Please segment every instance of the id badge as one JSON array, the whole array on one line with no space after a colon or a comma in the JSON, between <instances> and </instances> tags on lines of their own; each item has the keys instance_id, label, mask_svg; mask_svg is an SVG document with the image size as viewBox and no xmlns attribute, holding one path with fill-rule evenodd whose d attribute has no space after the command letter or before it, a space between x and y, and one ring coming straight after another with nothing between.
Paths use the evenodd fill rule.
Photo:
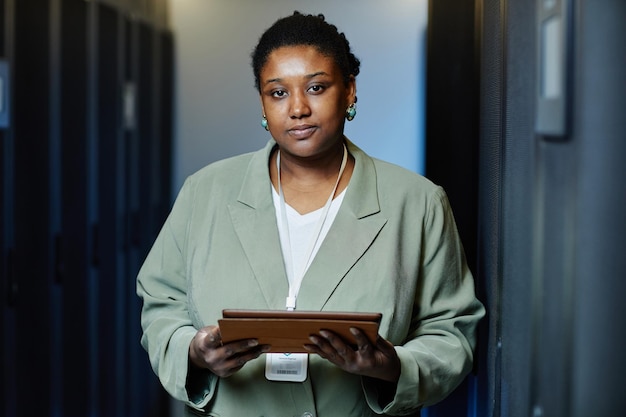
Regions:
<instances>
[{"instance_id":1,"label":"id badge","mask_svg":"<svg viewBox=\"0 0 626 417\"><path fill-rule=\"evenodd\" d=\"M280 381L301 382L305 381L307 377L308 359L308 353L270 353L266 355L266 364L265 375L268 380L275 381Z\"/></svg>"}]
</instances>

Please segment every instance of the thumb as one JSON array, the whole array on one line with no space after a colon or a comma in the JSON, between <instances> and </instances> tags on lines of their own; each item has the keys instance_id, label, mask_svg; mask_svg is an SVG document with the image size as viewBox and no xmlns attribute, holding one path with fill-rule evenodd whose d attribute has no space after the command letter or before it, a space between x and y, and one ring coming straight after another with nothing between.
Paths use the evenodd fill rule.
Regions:
<instances>
[{"instance_id":1,"label":"thumb","mask_svg":"<svg viewBox=\"0 0 626 417\"><path fill-rule=\"evenodd\" d=\"M216 346L222 346L222 340L220 330L218 326L209 326L202 329L206 332L206 338L211 345Z\"/></svg>"}]
</instances>

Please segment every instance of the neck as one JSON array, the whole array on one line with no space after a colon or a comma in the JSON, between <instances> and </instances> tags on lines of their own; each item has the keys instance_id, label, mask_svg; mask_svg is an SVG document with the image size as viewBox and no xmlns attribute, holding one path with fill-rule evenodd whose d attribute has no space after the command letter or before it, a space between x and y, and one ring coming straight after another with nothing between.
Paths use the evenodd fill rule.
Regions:
<instances>
[{"instance_id":1,"label":"neck","mask_svg":"<svg viewBox=\"0 0 626 417\"><path fill-rule=\"evenodd\" d=\"M336 180L342 161L344 150L343 143L338 143L332 150L320 156L313 158L302 158L295 155L284 152L280 152L280 161L281 181L283 186L290 183L313 186L316 184L323 184L328 181L332 182ZM277 151L273 159L275 160Z\"/></svg>"},{"instance_id":2,"label":"neck","mask_svg":"<svg viewBox=\"0 0 626 417\"><path fill-rule=\"evenodd\" d=\"M344 151L343 143L341 142L339 152L334 152L327 157L319 159L313 163L296 158L284 153L280 153L280 179L276 165L277 151L272 157L270 165L270 174L274 187L278 192L278 183L279 179L286 203L302 214L312 211L322 207L335 186L338 178ZM335 192L334 197L343 191L347 185L351 176L353 165L352 157L347 154L347 162Z\"/></svg>"}]
</instances>

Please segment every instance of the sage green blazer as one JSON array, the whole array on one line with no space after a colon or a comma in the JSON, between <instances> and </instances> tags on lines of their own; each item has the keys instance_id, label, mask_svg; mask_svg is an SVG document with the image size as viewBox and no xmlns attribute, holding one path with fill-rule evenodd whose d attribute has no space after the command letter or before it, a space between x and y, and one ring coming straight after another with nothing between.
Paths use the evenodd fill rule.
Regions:
<instances>
[{"instance_id":1,"label":"sage green blazer","mask_svg":"<svg viewBox=\"0 0 626 417\"><path fill-rule=\"evenodd\" d=\"M216 324L224 308L284 309L288 283L282 258L267 161L275 144L271 139L262 150L213 163L190 176L185 182L162 229L138 274L137 291L143 301L141 342L164 388L175 398L186 403L189 415L240 417L287 417L296 416L341 417L385 415L418 415L420 407L440 401L458 385L472 368L476 324L484 314L483 305L476 299L472 275L467 266L449 203L443 189L421 176L394 165L372 158L346 139L349 151L355 159L355 168L338 215L305 276L298 297L298 310L382 312L380 334L394 344L401 363L401 375L392 402L382 400L378 381L346 373L316 355L310 355L308 379L301 383L267 381L264 376L265 356L248 363L232 377L219 378L209 372L188 373L188 345L199 327Z\"/></svg>"}]
</instances>

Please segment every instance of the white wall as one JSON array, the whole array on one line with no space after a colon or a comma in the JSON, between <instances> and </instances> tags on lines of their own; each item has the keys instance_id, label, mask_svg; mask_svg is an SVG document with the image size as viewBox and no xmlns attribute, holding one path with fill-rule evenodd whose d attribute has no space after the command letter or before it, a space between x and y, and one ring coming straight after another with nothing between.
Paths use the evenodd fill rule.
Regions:
<instances>
[{"instance_id":1,"label":"white wall","mask_svg":"<svg viewBox=\"0 0 626 417\"><path fill-rule=\"evenodd\" d=\"M423 172L425 50L427 0L258 0L170 0L170 21L175 38L176 94L174 180L174 196L187 175L215 160L262 147L270 136L260 125L261 112L250 63L250 54L262 32L276 20L297 10L308 13L323 13L328 21L345 33L355 54L361 61L361 73L357 78L358 112L355 120L346 124L346 135L371 155L396 163L417 172Z\"/></svg>"}]
</instances>

